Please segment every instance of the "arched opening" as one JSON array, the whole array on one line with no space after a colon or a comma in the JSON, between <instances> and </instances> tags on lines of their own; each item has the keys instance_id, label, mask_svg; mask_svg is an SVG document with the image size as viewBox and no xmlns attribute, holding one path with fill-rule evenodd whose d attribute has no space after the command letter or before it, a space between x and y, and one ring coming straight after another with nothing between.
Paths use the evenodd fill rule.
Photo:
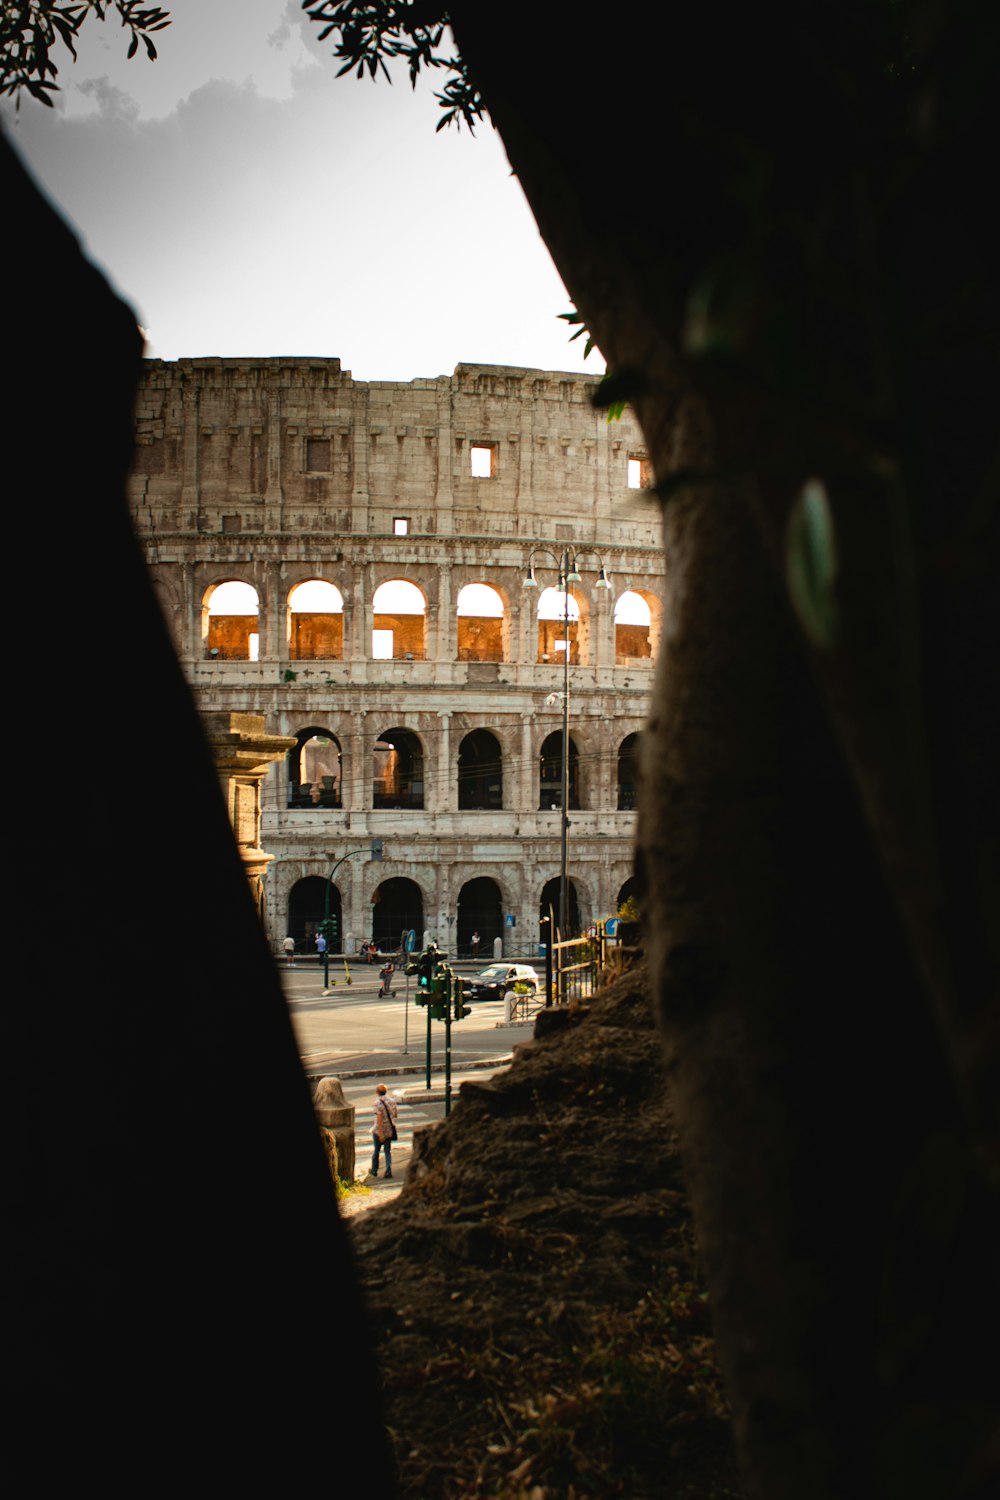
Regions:
<instances>
[{"instance_id":1,"label":"arched opening","mask_svg":"<svg viewBox=\"0 0 1000 1500\"><path fill-rule=\"evenodd\" d=\"M458 759L458 810L480 810L501 809L503 805L502 790L502 754L500 744L493 734L483 729L477 729L466 735L461 742Z\"/></svg>"},{"instance_id":2,"label":"arched opening","mask_svg":"<svg viewBox=\"0 0 1000 1500\"><path fill-rule=\"evenodd\" d=\"M376 590L373 601L372 658L376 660L423 660L426 654L426 632L425 628L426 602L423 594L417 586L405 580L392 580L384 583Z\"/></svg>"},{"instance_id":3,"label":"arched opening","mask_svg":"<svg viewBox=\"0 0 1000 1500\"><path fill-rule=\"evenodd\" d=\"M636 876L632 874L624 883L618 893L616 913L620 913L627 903L632 902L635 909L639 910L639 884Z\"/></svg>"},{"instance_id":4,"label":"arched opening","mask_svg":"<svg viewBox=\"0 0 1000 1500\"><path fill-rule=\"evenodd\" d=\"M620 665L630 659L648 659L652 656L651 610L647 599L637 591L627 590L619 596L614 610L616 662Z\"/></svg>"},{"instance_id":5,"label":"arched opening","mask_svg":"<svg viewBox=\"0 0 1000 1500\"><path fill-rule=\"evenodd\" d=\"M328 880L319 876L308 876L297 881L290 890L288 901L287 934L295 940L297 956L316 953L315 938L317 930L325 915L325 905ZM340 951L343 939L342 904L340 892L335 883L330 890L330 914L337 922L337 938L331 946L331 951Z\"/></svg>"},{"instance_id":6,"label":"arched opening","mask_svg":"<svg viewBox=\"0 0 1000 1500\"><path fill-rule=\"evenodd\" d=\"M335 585L313 578L300 584L289 593L288 604L289 615L288 624L289 656L291 660L343 659L343 597Z\"/></svg>"},{"instance_id":7,"label":"arched opening","mask_svg":"<svg viewBox=\"0 0 1000 1500\"><path fill-rule=\"evenodd\" d=\"M540 754L540 781L539 810L560 809L562 804L563 756L563 735L561 729L548 735L542 744ZM569 741L569 794L568 809L579 809L579 757L576 745L570 736Z\"/></svg>"},{"instance_id":8,"label":"arched opening","mask_svg":"<svg viewBox=\"0 0 1000 1500\"><path fill-rule=\"evenodd\" d=\"M545 944L549 943L550 916L552 924L558 932L560 916L560 878L557 876L547 881L542 890L539 906L539 943ZM560 933L562 939L578 935L580 931L580 915L576 888L572 880L567 878L567 931Z\"/></svg>"},{"instance_id":9,"label":"arched opening","mask_svg":"<svg viewBox=\"0 0 1000 1500\"><path fill-rule=\"evenodd\" d=\"M458 660L464 661L501 662L504 658L504 632L505 614L503 600L498 592L487 584L475 583L466 585L459 593L457 605L458 629Z\"/></svg>"},{"instance_id":10,"label":"arched opening","mask_svg":"<svg viewBox=\"0 0 1000 1500\"><path fill-rule=\"evenodd\" d=\"M218 660L232 660L255 661L259 659L259 602L257 592L251 585L238 581L228 581L211 588L206 594L203 606L203 633L207 658Z\"/></svg>"},{"instance_id":11,"label":"arched opening","mask_svg":"<svg viewBox=\"0 0 1000 1500\"><path fill-rule=\"evenodd\" d=\"M421 742L415 734L403 728L394 728L382 734L374 746L373 767L373 809L422 809L424 805L424 762Z\"/></svg>"},{"instance_id":12,"label":"arched opening","mask_svg":"<svg viewBox=\"0 0 1000 1500\"><path fill-rule=\"evenodd\" d=\"M404 877L394 877L381 882L374 892L372 899L372 937L381 952L394 953L402 947L404 934L410 930L415 933L417 950L422 947L424 926L423 898L419 886L413 881Z\"/></svg>"},{"instance_id":13,"label":"arched opening","mask_svg":"<svg viewBox=\"0 0 1000 1500\"><path fill-rule=\"evenodd\" d=\"M566 614L568 608L568 635L571 664L578 664L580 660L580 606L574 596L553 587L542 589L537 606L538 634L538 661L564 663L567 634Z\"/></svg>"},{"instance_id":14,"label":"arched opening","mask_svg":"<svg viewBox=\"0 0 1000 1500\"><path fill-rule=\"evenodd\" d=\"M288 807L293 808L327 807L338 808L342 806L342 759L339 741L322 728L312 727L300 731L296 738L296 745L288 752Z\"/></svg>"},{"instance_id":15,"label":"arched opening","mask_svg":"<svg viewBox=\"0 0 1000 1500\"><path fill-rule=\"evenodd\" d=\"M503 936L503 913L501 892L496 882L487 876L465 882L459 894L457 912L457 956L481 957L486 961L492 957L494 939ZM476 954L472 953L472 938L477 933L479 938Z\"/></svg>"},{"instance_id":16,"label":"arched opening","mask_svg":"<svg viewBox=\"0 0 1000 1500\"><path fill-rule=\"evenodd\" d=\"M634 810L636 805L638 768L637 759L639 737L637 733L631 733L620 743L618 754L618 798L617 805L619 810Z\"/></svg>"}]
</instances>

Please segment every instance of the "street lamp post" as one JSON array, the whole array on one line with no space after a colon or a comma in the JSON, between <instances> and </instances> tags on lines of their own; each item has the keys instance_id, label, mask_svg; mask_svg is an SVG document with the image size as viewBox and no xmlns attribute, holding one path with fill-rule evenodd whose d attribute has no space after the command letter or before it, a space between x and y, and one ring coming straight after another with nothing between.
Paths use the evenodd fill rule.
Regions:
<instances>
[{"instance_id":1,"label":"street lamp post","mask_svg":"<svg viewBox=\"0 0 1000 1500\"><path fill-rule=\"evenodd\" d=\"M559 921L559 938L565 937L568 929L568 905L569 755L569 715L570 693L569 662L570 657L569 612L570 586L582 583L577 563L581 556L592 555L598 559L599 570L595 588L610 590L611 584L601 557L594 549L577 550L564 547L560 560L549 548L540 547L532 550L528 557L527 572L522 585L526 589L538 588L534 560L539 555L547 556L557 568L558 587L563 597L563 662L561 801Z\"/></svg>"},{"instance_id":2,"label":"street lamp post","mask_svg":"<svg viewBox=\"0 0 1000 1500\"><path fill-rule=\"evenodd\" d=\"M372 839L368 846L349 851L336 860L327 879L325 890L325 900L323 930L326 937L326 945L323 955L324 984L323 995L329 994L329 965L331 902L331 894L335 873L347 859L361 855L367 855L374 861L381 861L383 857L383 843L381 839Z\"/></svg>"}]
</instances>

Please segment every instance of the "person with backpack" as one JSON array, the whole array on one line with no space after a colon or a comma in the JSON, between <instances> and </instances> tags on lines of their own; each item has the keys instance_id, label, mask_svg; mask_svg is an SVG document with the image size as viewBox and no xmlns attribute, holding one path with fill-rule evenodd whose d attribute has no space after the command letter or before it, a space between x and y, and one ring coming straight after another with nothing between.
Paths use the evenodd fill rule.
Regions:
<instances>
[{"instance_id":1,"label":"person with backpack","mask_svg":"<svg viewBox=\"0 0 1000 1500\"><path fill-rule=\"evenodd\" d=\"M376 1088L372 1126L373 1152L371 1175L377 1178L380 1150L384 1150L386 1168L384 1178L392 1178L391 1145L398 1137L395 1121L398 1113L398 1105L383 1083L379 1083Z\"/></svg>"}]
</instances>

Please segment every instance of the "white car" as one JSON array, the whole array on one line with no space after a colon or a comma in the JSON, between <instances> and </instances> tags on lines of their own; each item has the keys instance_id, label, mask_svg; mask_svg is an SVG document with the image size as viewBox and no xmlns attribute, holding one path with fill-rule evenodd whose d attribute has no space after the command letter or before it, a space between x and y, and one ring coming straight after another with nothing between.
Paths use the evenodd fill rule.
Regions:
<instances>
[{"instance_id":1,"label":"white car","mask_svg":"<svg viewBox=\"0 0 1000 1500\"><path fill-rule=\"evenodd\" d=\"M535 995L539 993L543 985L534 968L529 965L497 962L488 966L476 976L472 983L482 991L478 999L501 998L518 983L527 984Z\"/></svg>"}]
</instances>

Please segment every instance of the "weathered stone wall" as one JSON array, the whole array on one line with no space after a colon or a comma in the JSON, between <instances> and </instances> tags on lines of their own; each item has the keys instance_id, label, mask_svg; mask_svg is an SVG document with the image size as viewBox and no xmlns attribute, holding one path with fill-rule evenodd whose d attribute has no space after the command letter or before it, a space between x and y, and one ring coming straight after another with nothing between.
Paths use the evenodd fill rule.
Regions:
<instances>
[{"instance_id":1,"label":"weathered stone wall","mask_svg":"<svg viewBox=\"0 0 1000 1500\"><path fill-rule=\"evenodd\" d=\"M611 912L631 868L634 813L619 809L619 746L645 722L653 663L643 652L659 638L663 572L658 513L645 494L628 487L628 459L646 455L632 415L611 424L589 404L595 380L578 375L461 364L452 376L404 383L356 383L336 360L218 360L148 361L136 408L137 451L130 500L180 659L204 710L262 713L272 734L329 736L340 756L339 807L294 794L290 761L275 767L265 782L262 843L275 858L267 876L272 939L282 938L296 881L326 874L340 854L382 837L386 860L351 859L337 873L344 927L358 942L371 934L372 897L382 881L404 875L420 887L425 927L453 947L459 894L467 881L489 876L517 925L505 935L509 951L535 950L541 888L559 869L559 814L540 804L539 750L562 722L562 624L537 621L538 592L557 583L557 564L566 546L579 552L579 625L571 625L570 730L579 758L580 810L571 813L570 868L584 921ZM423 808L373 809L373 745L395 728L415 734L422 757ZM502 807L458 810L458 765L463 738L477 728L491 731L502 751ZM375 590L389 579L414 583L427 603L424 616L373 612ZM290 591L313 578L335 585L344 602L332 617L290 610ZM210 614L212 591L227 580L250 584L258 595L259 617ZM458 594L469 583L487 583L503 600L503 620L457 618ZM642 593L653 610L651 627L614 626L614 602L628 588ZM393 660L373 660L372 630L393 630ZM532 548L549 549L534 558L539 591L521 587ZM610 592L594 588L602 563L612 578Z\"/></svg>"}]
</instances>

